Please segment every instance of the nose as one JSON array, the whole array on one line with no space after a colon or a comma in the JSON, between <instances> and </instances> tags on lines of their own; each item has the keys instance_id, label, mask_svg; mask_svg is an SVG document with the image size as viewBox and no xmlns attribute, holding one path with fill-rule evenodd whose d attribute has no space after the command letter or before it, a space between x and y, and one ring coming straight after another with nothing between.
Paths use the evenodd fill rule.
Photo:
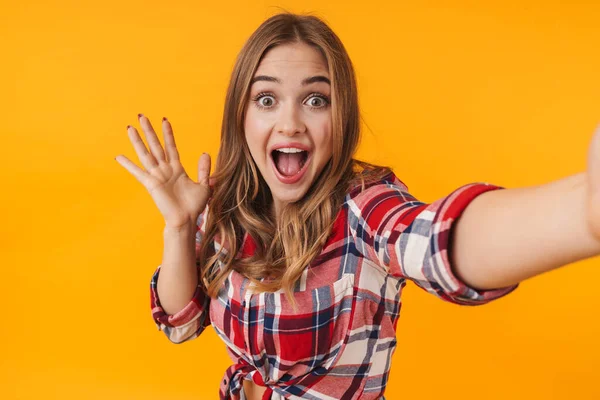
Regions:
<instances>
[{"instance_id":1,"label":"nose","mask_svg":"<svg viewBox=\"0 0 600 400\"><path fill-rule=\"evenodd\" d=\"M301 117L301 112L295 104L291 103L280 108L280 112L276 124L276 131L281 134L288 136L293 136L296 134L305 132L306 126L303 121Z\"/></svg>"}]
</instances>

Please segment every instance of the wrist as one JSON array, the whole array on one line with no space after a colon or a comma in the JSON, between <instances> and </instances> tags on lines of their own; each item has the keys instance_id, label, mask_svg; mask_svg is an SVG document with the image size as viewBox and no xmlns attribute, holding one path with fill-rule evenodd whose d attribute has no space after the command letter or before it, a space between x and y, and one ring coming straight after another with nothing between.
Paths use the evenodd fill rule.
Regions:
<instances>
[{"instance_id":1,"label":"wrist","mask_svg":"<svg viewBox=\"0 0 600 400\"><path fill-rule=\"evenodd\" d=\"M186 222L182 224L178 224L172 225L168 223L165 223L164 230L163 228L165 234L184 234L195 233L193 228L195 228L195 225L191 219Z\"/></svg>"}]
</instances>

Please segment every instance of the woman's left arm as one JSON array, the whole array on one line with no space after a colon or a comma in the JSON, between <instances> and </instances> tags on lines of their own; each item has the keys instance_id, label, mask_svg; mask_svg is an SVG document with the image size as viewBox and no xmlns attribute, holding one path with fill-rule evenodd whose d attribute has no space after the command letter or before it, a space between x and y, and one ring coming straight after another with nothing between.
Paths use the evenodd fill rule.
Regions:
<instances>
[{"instance_id":1,"label":"woman's left arm","mask_svg":"<svg viewBox=\"0 0 600 400\"><path fill-rule=\"evenodd\" d=\"M454 273L468 285L478 289L488 289L509 286L529 278L571 263L600 254L600 129L597 129L588 152L588 166L587 171L539 186L498 190L483 193L468 205L451 230L450 259Z\"/></svg>"}]
</instances>

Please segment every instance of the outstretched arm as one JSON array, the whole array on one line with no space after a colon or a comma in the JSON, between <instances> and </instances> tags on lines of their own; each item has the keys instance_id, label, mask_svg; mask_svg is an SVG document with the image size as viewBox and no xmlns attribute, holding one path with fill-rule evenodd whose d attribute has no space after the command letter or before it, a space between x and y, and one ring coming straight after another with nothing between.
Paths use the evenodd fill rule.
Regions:
<instances>
[{"instance_id":1,"label":"outstretched arm","mask_svg":"<svg viewBox=\"0 0 600 400\"><path fill-rule=\"evenodd\" d=\"M470 203L456 222L451 233L450 259L456 275L473 288L486 289L508 286L565 265L600 254L600 240L593 232L593 225L589 219L594 210L588 207L590 197L588 171L542 185L485 192Z\"/></svg>"}]
</instances>

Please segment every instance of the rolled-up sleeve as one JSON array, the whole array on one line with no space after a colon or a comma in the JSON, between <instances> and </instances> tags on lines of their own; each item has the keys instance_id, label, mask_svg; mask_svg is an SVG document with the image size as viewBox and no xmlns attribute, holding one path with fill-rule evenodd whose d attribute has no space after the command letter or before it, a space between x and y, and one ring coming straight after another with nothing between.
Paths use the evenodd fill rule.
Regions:
<instances>
[{"instance_id":1,"label":"rolled-up sleeve","mask_svg":"<svg viewBox=\"0 0 600 400\"><path fill-rule=\"evenodd\" d=\"M354 238L357 249L363 256L383 267L389 275L409 279L426 291L446 301L462 305L481 305L504 296L516 289L519 284L500 288L485 290L476 289L463 282L454 274L448 253L452 228L466 207L478 196L488 191L505 189L503 187L484 183L471 183L458 188L448 195L430 204L422 203L410 194L407 187L393 175L389 179L369 187L351 199L348 204L350 230Z\"/></svg>"},{"instance_id":2,"label":"rolled-up sleeve","mask_svg":"<svg viewBox=\"0 0 600 400\"><path fill-rule=\"evenodd\" d=\"M199 283L189 303L182 309L174 314L167 314L162 307L159 298L157 288L157 284L160 273L161 265L159 265L154 272L151 278L150 287L151 313L155 324L159 330L162 330L170 341L177 344L193 339L199 336L210 323L209 311L210 303L210 298ZM197 230L195 243L196 259L196 266L200 273L200 265L198 256L204 232L208 207L206 207L202 214L198 217L197 224Z\"/></svg>"}]
</instances>

